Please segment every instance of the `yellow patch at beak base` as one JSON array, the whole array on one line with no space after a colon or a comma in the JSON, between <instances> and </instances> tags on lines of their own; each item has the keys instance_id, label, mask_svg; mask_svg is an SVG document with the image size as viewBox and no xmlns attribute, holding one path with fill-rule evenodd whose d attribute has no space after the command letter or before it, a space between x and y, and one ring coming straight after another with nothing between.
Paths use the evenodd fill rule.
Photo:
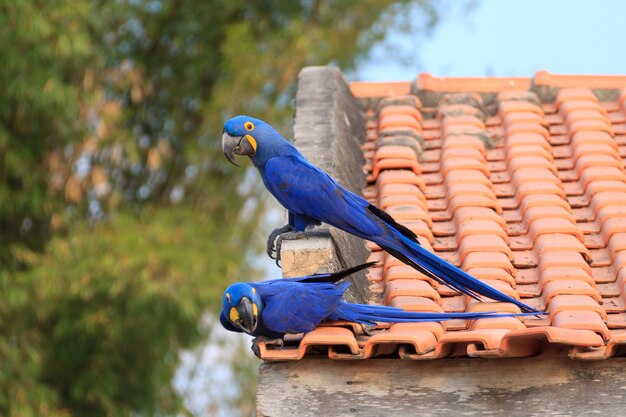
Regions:
<instances>
[{"instance_id":1,"label":"yellow patch at beak base","mask_svg":"<svg viewBox=\"0 0 626 417\"><path fill-rule=\"evenodd\" d=\"M258 316L258 307L256 303L253 303L253 314L255 317Z\"/></svg>"},{"instance_id":2,"label":"yellow patch at beak base","mask_svg":"<svg viewBox=\"0 0 626 417\"><path fill-rule=\"evenodd\" d=\"M239 319L240 321L240 316L236 308L232 307L229 312L229 318L231 322L236 323Z\"/></svg>"},{"instance_id":3,"label":"yellow patch at beak base","mask_svg":"<svg viewBox=\"0 0 626 417\"><path fill-rule=\"evenodd\" d=\"M256 153L257 147L257 143L255 139L250 135L245 135L245 137L248 141L254 150L255 154Z\"/></svg>"}]
</instances>

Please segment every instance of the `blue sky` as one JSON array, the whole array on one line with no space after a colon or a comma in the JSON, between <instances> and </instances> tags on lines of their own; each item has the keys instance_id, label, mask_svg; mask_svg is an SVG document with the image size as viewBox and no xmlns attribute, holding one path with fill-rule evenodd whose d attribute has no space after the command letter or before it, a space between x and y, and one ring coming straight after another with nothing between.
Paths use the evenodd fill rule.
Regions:
<instances>
[{"instance_id":1,"label":"blue sky","mask_svg":"<svg viewBox=\"0 0 626 417\"><path fill-rule=\"evenodd\" d=\"M525 0L480 0L468 14L458 3L445 12L440 23L430 35L390 33L389 41L400 48L409 58L410 65L400 65L397 59L389 58L389 50L383 46L375 49L373 55L352 78L367 81L411 80L420 72L429 72L436 76L532 76L539 68L555 73L590 74L626 74L626 1L612 0L583 1L579 0Z\"/></svg>"}]
</instances>

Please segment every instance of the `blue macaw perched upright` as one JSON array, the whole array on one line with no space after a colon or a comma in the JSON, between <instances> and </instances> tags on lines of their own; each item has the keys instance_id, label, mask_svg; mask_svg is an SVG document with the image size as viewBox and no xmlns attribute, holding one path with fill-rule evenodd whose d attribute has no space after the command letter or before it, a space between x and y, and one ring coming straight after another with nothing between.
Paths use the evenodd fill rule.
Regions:
<instances>
[{"instance_id":1,"label":"blue macaw perched upright","mask_svg":"<svg viewBox=\"0 0 626 417\"><path fill-rule=\"evenodd\" d=\"M443 321L451 319L472 319L496 317L529 315L534 313L504 314L493 312L444 313L432 312L409 312L395 307L355 304L342 301L342 297L349 286L349 282L335 283L343 278L375 264L371 262L334 273L264 281L253 283L234 283L225 290L220 318L220 322L227 330L246 333L256 337L253 349L258 356L258 340L281 345L284 335L310 332L323 321L328 320L348 321L368 325L375 325L379 322L395 323L406 322L422 322Z\"/></svg>"},{"instance_id":2,"label":"blue macaw perched upright","mask_svg":"<svg viewBox=\"0 0 626 417\"><path fill-rule=\"evenodd\" d=\"M222 138L223 151L228 160L235 165L234 154L248 156L259 171L266 187L289 212L289 224L279 231L284 232L291 231L304 232L307 227L317 225L323 222L375 243L400 260L441 284L446 284L458 291L477 299L481 295L497 301L516 304L523 312L538 312L531 307L494 289L421 247L415 234L395 221L390 215L343 187L326 173L308 162L298 150L270 126L263 121L246 116L236 116L225 123ZM268 242L268 254L273 243L273 234Z\"/></svg>"}]
</instances>

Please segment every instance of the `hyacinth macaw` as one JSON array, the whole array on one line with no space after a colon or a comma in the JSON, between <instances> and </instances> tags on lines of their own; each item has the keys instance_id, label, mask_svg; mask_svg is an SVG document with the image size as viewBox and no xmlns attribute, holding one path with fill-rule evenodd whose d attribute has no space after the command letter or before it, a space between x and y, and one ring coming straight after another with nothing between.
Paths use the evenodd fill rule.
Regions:
<instances>
[{"instance_id":1,"label":"hyacinth macaw","mask_svg":"<svg viewBox=\"0 0 626 417\"><path fill-rule=\"evenodd\" d=\"M226 158L235 165L234 155L248 156L259 171L265 186L288 211L290 223L277 231L284 232L293 231L301 233L308 227L326 223L352 234L375 243L392 255L434 280L477 299L483 296L497 301L515 304L524 312L539 312L533 308L489 286L423 248L414 233L397 222L388 214L342 186L328 174L308 162L300 152L267 123L247 116L237 116L225 122L222 139L222 146ZM274 233L268 242L268 254L273 243Z\"/></svg>"},{"instance_id":2,"label":"hyacinth macaw","mask_svg":"<svg viewBox=\"0 0 626 417\"><path fill-rule=\"evenodd\" d=\"M411 312L393 307L372 305L354 304L342 301L342 297L349 286L349 282L337 283L340 279L376 264L371 262L334 273L264 281L253 283L236 283L229 286L224 292L220 317L221 324L228 330L236 332L244 332L266 342L280 345L285 334L305 333L311 331L325 320L335 320L348 321L368 325L375 325L379 322L393 323L408 322L424 322L443 321L451 319L470 319L527 315L532 313L507 314L492 312L443 313L433 312Z\"/></svg>"}]
</instances>

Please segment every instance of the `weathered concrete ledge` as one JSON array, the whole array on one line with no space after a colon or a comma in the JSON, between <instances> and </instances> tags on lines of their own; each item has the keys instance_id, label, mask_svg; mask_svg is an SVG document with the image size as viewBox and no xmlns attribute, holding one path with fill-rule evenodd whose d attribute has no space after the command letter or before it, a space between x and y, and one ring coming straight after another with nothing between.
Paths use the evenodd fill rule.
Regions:
<instances>
[{"instance_id":1,"label":"weathered concrete ledge","mask_svg":"<svg viewBox=\"0 0 626 417\"><path fill-rule=\"evenodd\" d=\"M361 169L365 161L359 146L365 141L365 122L358 103L351 93L339 69L331 67L306 67L300 72L296 97L296 109L294 129L294 143L309 161L327 172L351 191L360 194L365 184L365 176ZM293 276L303 273L326 272L333 271L365 261L367 252L364 241L332 227L324 226L315 232L318 237L305 240L284 241L281 253L284 276ZM369 297L368 283L363 272L352 278L353 284L348 296L351 301L365 302Z\"/></svg>"},{"instance_id":2,"label":"weathered concrete ledge","mask_svg":"<svg viewBox=\"0 0 626 417\"><path fill-rule=\"evenodd\" d=\"M543 358L481 360L469 358L428 361L407 361L387 359L360 361L337 361L310 359L297 362L261 364L257 394L257 416L451 416L455 415L474 416L491 415L524 416L534 415L539 416L623 415L626 395L626 359L615 359L600 361L574 361L569 358Z\"/></svg>"}]
</instances>

